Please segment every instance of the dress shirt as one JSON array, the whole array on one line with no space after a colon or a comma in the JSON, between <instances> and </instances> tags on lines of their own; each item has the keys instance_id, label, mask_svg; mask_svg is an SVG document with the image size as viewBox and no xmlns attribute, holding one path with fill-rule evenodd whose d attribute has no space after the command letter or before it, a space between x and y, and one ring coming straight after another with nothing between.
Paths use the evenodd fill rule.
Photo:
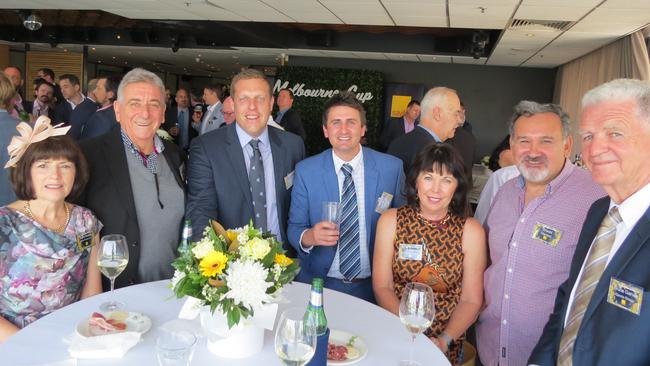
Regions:
<instances>
[{"instance_id":1,"label":"dress shirt","mask_svg":"<svg viewBox=\"0 0 650 366\"><path fill-rule=\"evenodd\" d=\"M48 115L49 113L49 105L44 105L37 99L33 101L32 115L36 118L37 118L42 115Z\"/></svg>"},{"instance_id":2,"label":"dress shirt","mask_svg":"<svg viewBox=\"0 0 650 366\"><path fill-rule=\"evenodd\" d=\"M608 265L621 246L641 217L647 211L650 206L650 182L618 205L610 200L610 211L613 206L618 206L619 214L621 215L622 221L616 227L615 239L606 264ZM572 306L576 289L584 270L584 262L579 274L577 277L568 302L568 310ZM564 321L565 325L569 314L567 310ZM588 252L584 260L590 256Z\"/></svg>"},{"instance_id":3,"label":"dress shirt","mask_svg":"<svg viewBox=\"0 0 650 366\"><path fill-rule=\"evenodd\" d=\"M497 170L490 175L486 184L481 192L476 210L474 216L483 225L496 194L502 185L509 180L518 176L520 173L515 164Z\"/></svg>"},{"instance_id":4,"label":"dress shirt","mask_svg":"<svg viewBox=\"0 0 650 366\"><path fill-rule=\"evenodd\" d=\"M259 140L259 148L262 158L264 169L265 188L266 200L267 230L276 235L277 239L282 242L284 241L280 232L278 212L277 207L276 190L273 159L271 147L268 132L268 126L257 139ZM243 153L246 166L246 172L250 171L250 164L253 154L253 149L249 142L254 138L249 135L238 125L236 125L236 131Z\"/></svg>"},{"instance_id":5,"label":"dress shirt","mask_svg":"<svg viewBox=\"0 0 650 366\"><path fill-rule=\"evenodd\" d=\"M403 120L405 133L408 133L412 131L415 127L415 121L411 122L407 121L407 117L403 117Z\"/></svg>"},{"instance_id":6,"label":"dress shirt","mask_svg":"<svg viewBox=\"0 0 650 366\"><path fill-rule=\"evenodd\" d=\"M423 129L429 133L434 139L437 142L443 142L433 131L425 127L420 124L420 125L416 126L419 127Z\"/></svg>"},{"instance_id":7,"label":"dress shirt","mask_svg":"<svg viewBox=\"0 0 650 366\"><path fill-rule=\"evenodd\" d=\"M348 162L341 159L332 151L332 155L338 183L339 193L339 202L341 202L343 191L343 185L345 176L341 168L346 162L352 166L352 178L354 183L358 209L359 229L360 256L361 262L361 272L357 277L358 279L367 278L371 276L369 253L367 239L365 213L365 184L364 173L363 148L359 152L352 160ZM340 249L337 244L336 254L328 273L328 277L344 279L343 275L340 271L339 255Z\"/></svg>"},{"instance_id":8,"label":"dress shirt","mask_svg":"<svg viewBox=\"0 0 650 366\"><path fill-rule=\"evenodd\" d=\"M485 308L480 315L476 328L480 360L486 366L514 366L525 365L553 309L557 289L568 277L571 263L583 222L592 203L605 195L601 187L594 183L589 173L566 160L562 171L546 187L545 193L525 204L525 181L522 176L510 180L503 185L495 197L485 223L488 239L491 264L484 273ZM534 234L541 226L551 238L554 232L558 241L537 239Z\"/></svg>"}]
</instances>

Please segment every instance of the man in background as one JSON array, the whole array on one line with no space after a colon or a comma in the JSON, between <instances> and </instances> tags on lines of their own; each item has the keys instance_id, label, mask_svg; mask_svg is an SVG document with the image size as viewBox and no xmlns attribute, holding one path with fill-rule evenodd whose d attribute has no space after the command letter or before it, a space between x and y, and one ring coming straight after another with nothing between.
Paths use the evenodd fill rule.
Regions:
<instances>
[{"instance_id":1,"label":"man in background","mask_svg":"<svg viewBox=\"0 0 650 366\"><path fill-rule=\"evenodd\" d=\"M98 79L92 79L88 82L87 91L87 97L74 109L70 115L70 129L67 134L77 141L80 136L83 127L91 116L95 113L100 106L97 101L97 98L95 92L98 83Z\"/></svg>"},{"instance_id":2,"label":"man in background","mask_svg":"<svg viewBox=\"0 0 650 366\"><path fill-rule=\"evenodd\" d=\"M81 92L81 87L80 82L77 76L70 74L64 74L59 77L59 82L62 94L65 99L62 101L57 102L55 110L56 120L67 125L70 124L70 115L77 105L81 104L86 97Z\"/></svg>"},{"instance_id":3,"label":"man in background","mask_svg":"<svg viewBox=\"0 0 650 366\"><path fill-rule=\"evenodd\" d=\"M217 129L225 122L221 113L222 105L221 101L222 95L222 91L220 85L212 84L204 87L203 99L207 107L203 117L203 120L200 127L199 134L202 135L213 130Z\"/></svg>"},{"instance_id":4,"label":"man in background","mask_svg":"<svg viewBox=\"0 0 650 366\"><path fill-rule=\"evenodd\" d=\"M279 110L276 116L275 120L284 130L299 135L305 142L306 138L306 134L301 119L299 111L292 108L294 100L294 96L292 91L286 88L279 91L278 96L277 103Z\"/></svg>"},{"instance_id":5,"label":"man in background","mask_svg":"<svg viewBox=\"0 0 650 366\"><path fill-rule=\"evenodd\" d=\"M408 103L406 111L402 118L391 118L385 125L380 138L380 147L385 151L395 139L414 130L418 122L418 119L420 115L421 107L419 101L415 100L412 100Z\"/></svg>"},{"instance_id":6,"label":"man in background","mask_svg":"<svg viewBox=\"0 0 650 366\"><path fill-rule=\"evenodd\" d=\"M176 106L167 109L165 113L165 122L163 128L169 132L178 146L184 150L188 150L190 142L197 134L191 125L190 99L187 89L179 88L177 91L175 96Z\"/></svg>"},{"instance_id":7,"label":"man in background","mask_svg":"<svg viewBox=\"0 0 650 366\"><path fill-rule=\"evenodd\" d=\"M114 103L118 96L118 88L121 78L120 76L107 76L99 79L95 90L95 94L97 101L101 106L87 121L81 129L80 139L84 139L101 135L106 133L112 129L117 123L114 106Z\"/></svg>"}]
</instances>

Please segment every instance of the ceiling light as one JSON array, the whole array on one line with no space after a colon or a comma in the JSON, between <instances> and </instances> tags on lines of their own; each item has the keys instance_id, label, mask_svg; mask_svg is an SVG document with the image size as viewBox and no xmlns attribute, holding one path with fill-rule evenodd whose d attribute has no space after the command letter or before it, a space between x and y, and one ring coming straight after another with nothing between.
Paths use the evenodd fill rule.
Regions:
<instances>
[{"instance_id":1,"label":"ceiling light","mask_svg":"<svg viewBox=\"0 0 650 366\"><path fill-rule=\"evenodd\" d=\"M533 37L536 35L532 33L526 33L525 35L528 37Z\"/></svg>"},{"instance_id":2,"label":"ceiling light","mask_svg":"<svg viewBox=\"0 0 650 366\"><path fill-rule=\"evenodd\" d=\"M116 37L118 40L121 39L121 35L119 34L117 34Z\"/></svg>"},{"instance_id":3,"label":"ceiling light","mask_svg":"<svg viewBox=\"0 0 650 366\"><path fill-rule=\"evenodd\" d=\"M26 17L23 21L23 23L24 27L31 31L35 31L40 29L42 26L42 22L40 17L34 14L30 14L30 15Z\"/></svg>"}]
</instances>

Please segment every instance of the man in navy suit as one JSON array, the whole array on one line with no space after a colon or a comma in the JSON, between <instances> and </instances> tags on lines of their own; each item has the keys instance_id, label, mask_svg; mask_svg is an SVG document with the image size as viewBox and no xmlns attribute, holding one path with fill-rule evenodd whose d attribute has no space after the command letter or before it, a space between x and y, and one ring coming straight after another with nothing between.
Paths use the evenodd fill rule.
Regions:
<instances>
[{"instance_id":1,"label":"man in navy suit","mask_svg":"<svg viewBox=\"0 0 650 366\"><path fill-rule=\"evenodd\" d=\"M591 90L582 99L580 130L582 141L582 156L595 181L603 187L609 196L595 202L587 215L572 262L568 279L558 290L554 310L528 362L532 365L570 365L581 366L628 365L650 365L650 355L646 347L650 334L650 308L647 297L650 286L650 153L650 86L646 81L618 79Z\"/></svg>"},{"instance_id":2,"label":"man in navy suit","mask_svg":"<svg viewBox=\"0 0 650 366\"><path fill-rule=\"evenodd\" d=\"M193 140L190 149L187 178L188 188L186 216L192 220L194 239L201 237L209 219L215 219L228 229L246 225L252 220L255 226L273 234L286 245L286 226L295 164L305 157L305 149L302 140L296 135L266 126L273 104L273 99L270 86L264 75L259 70L247 69L234 76L230 88L235 105L236 123L206 133Z\"/></svg>"},{"instance_id":3,"label":"man in navy suit","mask_svg":"<svg viewBox=\"0 0 650 366\"><path fill-rule=\"evenodd\" d=\"M189 147L190 141L199 134L191 126L193 109L190 105L190 98L188 90L180 87L177 91L175 96L176 106L170 107L166 110L165 117L165 122L162 127L172 135L176 144L186 152Z\"/></svg>"},{"instance_id":4,"label":"man in navy suit","mask_svg":"<svg viewBox=\"0 0 650 366\"><path fill-rule=\"evenodd\" d=\"M277 104L279 108L275 121L287 131L299 135L305 142L306 134L301 119L299 111L292 108L294 100L293 92L289 89L281 89L278 93L278 97Z\"/></svg>"},{"instance_id":5,"label":"man in navy suit","mask_svg":"<svg viewBox=\"0 0 650 366\"><path fill-rule=\"evenodd\" d=\"M74 109L70 115L70 120L69 122L71 127L67 134L75 139L78 139L81 133L83 127L87 121L97 110L100 106L95 95L95 90L97 89L98 79L92 79L88 82L87 91L87 97Z\"/></svg>"},{"instance_id":6,"label":"man in navy suit","mask_svg":"<svg viewBox=\"0 0 650 366\"><path fill-rule=\"evenodd\" d=\"M117 99L118 95L118 88L121 80L121 76L110 76L99 79L95 90L95 94L97 101L102 106L95 113L90 116L86 122L81 128L79 139L85 139L102 135L110 131L113 127L117 125L117 121L114 107L114 103Z\"/></svg>"},{"instance_id":7,"label":"man in navy suit","mask_svg":"<svg viewBox=\"0 0 650 366\"><path fill-rule=\"evenodd\" d=\"M418 117L419 119L421 109L419 101L415 100L412 100L408 103L406 111L402 117L398 118L392 118L386 122L380 137L380 146L383 150L387 149L392 141L401 136L412 131L418 123Z\"/></svg>"},{"instance_id":8,"label":"man in navy suit","mask_svg":"<svg viewBox=\"0 0 650 366\"><path fill-rule=\"evenodd\" d=\"M374 302L371 277L371 269L376 223L381 213L391 207L401 206L404 202L403 191L404 177L401 161L394 157L361 146L360 141L366 131L365 111L352 92L343 92L332 97L324 106L323 129L325 137L329 139L332 148L299 163L296 168L288 228L289 241L301 259L301 270L298 276L298 281L310 283L313 277L323 277L325 286L369 301ZM323 220L321 211L324 202L340 202L340 225ZM355 261L350 265L351 257Z\"/></svg>"}]
</instances>

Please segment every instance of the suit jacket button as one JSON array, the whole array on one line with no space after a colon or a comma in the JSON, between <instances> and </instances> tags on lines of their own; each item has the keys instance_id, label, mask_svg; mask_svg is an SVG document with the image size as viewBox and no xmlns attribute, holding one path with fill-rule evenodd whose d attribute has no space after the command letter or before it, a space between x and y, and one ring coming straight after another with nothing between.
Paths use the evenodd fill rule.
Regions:
<instances>
[{"instance_id":1,"label":"suit jacket button","mask_svg":"<svg viewBox=\"0 0 650 366\"><path fill-rule=\"evenodd\" d=\"M132 245L132 247L137 247L137 242L133 242Z\"/></svg>"}]
</instances>

